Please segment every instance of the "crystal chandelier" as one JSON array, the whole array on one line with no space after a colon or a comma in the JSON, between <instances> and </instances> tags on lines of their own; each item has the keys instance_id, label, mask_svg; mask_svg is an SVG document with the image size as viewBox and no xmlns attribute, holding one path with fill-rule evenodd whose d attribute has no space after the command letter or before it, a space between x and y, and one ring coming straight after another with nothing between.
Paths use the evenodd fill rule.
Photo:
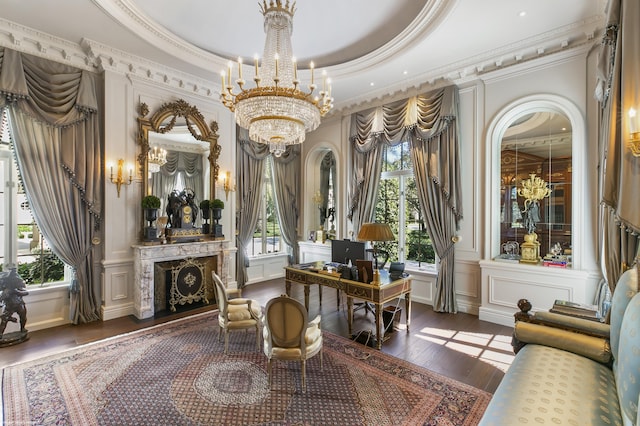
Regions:
<instances>
[{"instance_id":1,"label":"crystal chandelier","mask_svg":"<svg viewBox=\"0 0 640 426\"><path fill-rule=\"evenodd\" d=\"M148 151L148 169L150 173L159 172L161 167L167 162L166 155L167 157L167 152L165 149L154 147Z\"/></svg>"},{"instance_id":2,"label":"crystal chandelier","mask_svg":"<svg viewBox=\"0 0 640 426\"><path fill-rule=\"evenodd\" d=\"M322 78L322 90L313 95L317 86L314 80L314 63L310 63L311 76L307 91L301 90L297 72L297 63L292 54L291 41L292 21L295 10L295 1L291 6L289 0L283 5L281 0L264 1L260 6L263 15L266 37L261 68L257 55L254 59L254 77L255 87L247 89L242 76L242 58L238 58L238 73L235 82L239 87L239 92L234 92L232 81L232 62L229 63L227 71L221 71L222 89L221 99L224 105L235 114L237 124L249 130L250 139L269 145L271 152L276 156L282 155L288 145L302 143L305 139L306 132L315 130L319 126L321 118L332 108L331 83L324 72Z\"/></svg>"}]
</instances>

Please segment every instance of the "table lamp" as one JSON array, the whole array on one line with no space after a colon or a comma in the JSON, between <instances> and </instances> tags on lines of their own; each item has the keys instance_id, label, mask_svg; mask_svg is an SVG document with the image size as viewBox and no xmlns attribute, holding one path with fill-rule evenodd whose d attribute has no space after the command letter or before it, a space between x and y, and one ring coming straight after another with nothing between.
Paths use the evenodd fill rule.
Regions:
<instances>
[{"instance_id":1,"label":"table lamp","mask_svg":"<svg viewBox=\"0 0 640 426\"><path fill-rule=\"evenodd\" d=\"M358 234L357 239L363 241L371 241L373 254L375 265L373 275L374 273L374 283L379 283L379 277L376 241L377 242L386 241L394 241L395 237L390 227L387 223L379 223L376 222L372 223L366 223L361 226Z\"/></svg>"}]
</instances>

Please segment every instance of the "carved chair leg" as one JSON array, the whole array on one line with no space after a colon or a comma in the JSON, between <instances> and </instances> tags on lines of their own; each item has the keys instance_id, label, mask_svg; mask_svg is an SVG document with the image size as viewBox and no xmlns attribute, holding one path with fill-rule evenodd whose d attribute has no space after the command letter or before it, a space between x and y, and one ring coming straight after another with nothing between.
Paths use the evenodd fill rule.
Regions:
<instances>
[{"instance_id":1,"label":"carved chair leg","mask_svg":"<svg viewBox=\"0 0 640 426\"><path fill-rule=\"evenodd\" d=\"M301 363L302 385L302 389L303 393L306 393L306 362L304 359L300 361L302 362Z\"/></svg>"}]
</instances>

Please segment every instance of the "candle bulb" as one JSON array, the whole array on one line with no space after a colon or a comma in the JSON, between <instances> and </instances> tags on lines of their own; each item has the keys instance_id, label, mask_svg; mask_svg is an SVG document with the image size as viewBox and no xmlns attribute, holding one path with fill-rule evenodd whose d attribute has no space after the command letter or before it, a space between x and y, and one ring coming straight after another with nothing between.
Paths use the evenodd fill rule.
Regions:
<instances>
[{"instance_id":1,"label":"candle bulb","mask_svg":"<svg viewBox=\"0 0 640 426\"><path fill-rule=\"evenodd\" d=\"M637 131L637 125L636 116L637 114L635 109L634 108L630 108L628 113L629 121L629 129L630 133L636 133Z\"/></svg>"},{"instance_id":2,"label":"candle bulb","mask_svg":"<svg viewBox=\"0 0 640 426\"><path fill-rule=\"evenodd\" d=\"M292 58L292 59L294 70L294 79L297 80L297 62L295 57Z\"/></svg>"},{"instance_id":3,"label":"candle bulb","mask_svg":"<svg viewBox=\"0 0 640 426\"><path fill-rule=\"evenodd\" d=\"M240 57L238 57L238 74L240 81L242 78L242 58Z\"/></svg>"}]
</instances>

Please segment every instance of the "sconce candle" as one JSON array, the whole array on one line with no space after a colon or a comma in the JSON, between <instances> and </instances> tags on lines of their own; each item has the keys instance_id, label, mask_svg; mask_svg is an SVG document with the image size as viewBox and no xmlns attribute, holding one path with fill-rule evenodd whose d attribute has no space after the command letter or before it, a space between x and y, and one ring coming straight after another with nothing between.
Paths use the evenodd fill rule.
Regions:
<instances>
[{"instance_id":1,"label":"sconce candle","mask_svg":"<svg viewBox=\"0 0 640 426\"><path fill-rule=\"evenodd\" d=\"M638 130L638 120L636 116L636 111L634 108L630 108L628 113L629 121L629 141L628 146L631 151L632 155L636 157L640 157L640 133Z\"/></svg>"},{"instance_id":2,"label":"sconce candle","mask_svg":"<svg viewBox=\"0 0 640 426\"><path fill-rule=\"evenodd\" d=\"M635 109L634 108L630 108L628 113L629 121L629 130L631 134L636 133L637 133L637 120L636 116L637 114Z\"/></svg>"},{"instance_id":3,"label":"sconce candle","mask_svg":"<svg viewBox=\"0 0 640 426\"><path fill-rule=\"evenodd\" d=\"M225 192L226 199L228 200L228 193L231 192L235 192L236 188L235 184L233 184L231 177L231 173L232 172L228 171L222 174L222 187Z\"/></svg>"},{"instance_id":4,"label":"sconce candle","mask_svg":"<svg viewBox=\"0 0 640 426\"><path fill-rule=\"evenodd\" d=\"M113 173L113 166L110 166L111 172L110 177L110 181L116 185L118 198L120 198L120 190L122 185L129 185L132 183L133 175L133 169L131 166L129 169L129 173L128 182L123 176L124 160L119 158L117 165L117 173L115 179Z\"/></svg>"}]
</instances>

